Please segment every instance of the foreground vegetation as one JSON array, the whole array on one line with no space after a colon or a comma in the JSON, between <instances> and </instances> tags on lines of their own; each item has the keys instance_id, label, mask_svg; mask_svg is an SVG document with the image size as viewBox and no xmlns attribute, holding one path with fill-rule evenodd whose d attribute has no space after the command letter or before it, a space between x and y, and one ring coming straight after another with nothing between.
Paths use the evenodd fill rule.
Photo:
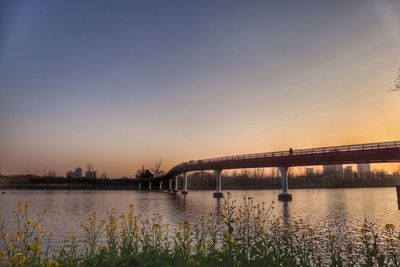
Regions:
<instances>
[{"instance_id":1,"label":"foreground vegetation","mask_svg":"<svg viewBox=\"0 0 400 267\"><path fill-rule=\"evenodd\" d=\"M127 214L118 215L114 209L108 212L105 220L100 220L94 212L82 227L82 241L73 236L64 242L60 248L52 248L52 233L43 231L41 227L46 217L47 209L33 219L29 215L29 204L18 203L18 207L15 211L17 230L11 233L6 233L4 223L0 228L1 233L0 252L0 266L361 266L400 266L400 231L390 224L378 230L373 223L366 221L357 235L347 236L332 231L326 234L317 231L303 222L288 222L283 219L274 219L271 214L274 207L254 204L251 198L246 198L241 206L237 205L229 193L220 214L212 214L197 225L192 225L187 221L180 222L177 228L163 222L161 214L155 214L148 219L135 214L133 205L130 205Z\"/></svg>"}]
</instances>

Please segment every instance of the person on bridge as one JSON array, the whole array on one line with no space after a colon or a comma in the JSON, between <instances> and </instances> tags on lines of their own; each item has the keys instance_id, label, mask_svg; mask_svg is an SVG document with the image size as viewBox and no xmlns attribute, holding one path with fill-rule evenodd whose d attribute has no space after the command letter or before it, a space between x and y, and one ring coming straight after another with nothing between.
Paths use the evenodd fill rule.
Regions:
<instances>
[{"instance_id":1,"label":"person on bridge","mask_svg":"<svg viewBox=\"0 0 400 267\"><path fill-rule=\"evenodd\" d=\"M293 154L293 150L290 146L289 151L289 155L292 156Z\"/></svg>"}]
</instances>

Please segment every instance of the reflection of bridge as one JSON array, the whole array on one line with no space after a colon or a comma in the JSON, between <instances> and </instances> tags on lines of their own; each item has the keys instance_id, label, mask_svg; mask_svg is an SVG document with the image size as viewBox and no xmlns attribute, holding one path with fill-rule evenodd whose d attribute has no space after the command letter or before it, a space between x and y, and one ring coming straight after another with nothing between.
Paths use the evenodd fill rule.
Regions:
<instances>
[{"instance_id":1,"label":"reflection of bridge","mask_svg":"<svg viewBox=\"0 0 400 267\"><path fill-rule=\"evenodd\" d=\"M183 175L184 182L182 194L187 194L187 173L196 171L211 170L215 171L216 181L216 191L213 197L222 197L221 184L221 171L228 169L257 168L268 167L278 167L282 181L282 192L279 196L279 200L291 200L292 198L288 191L287 173L289 167L296 166L326 165L331 164L346 164L371 163L400 162L400 141L394 141L390 142L374 143L337 146L283 151L263 153L249 154L198 160L184 162L175 166L167 173L163 176L150 180L143 180L139 181L139 188L142 182L148 183L151 190L151 183L158 182L161 190L163 182L168 181L169 190L172 190L172 183L174 183L174 192L178 192L178 185L177 180L179 175Z\"/></svg>"}]
</instances>

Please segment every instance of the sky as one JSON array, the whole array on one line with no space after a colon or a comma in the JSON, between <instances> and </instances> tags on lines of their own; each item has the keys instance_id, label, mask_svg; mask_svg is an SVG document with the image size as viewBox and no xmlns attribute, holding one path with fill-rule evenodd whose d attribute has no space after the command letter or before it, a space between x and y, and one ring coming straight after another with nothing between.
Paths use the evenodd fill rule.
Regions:
<instances>
[{"instance_id":1,"label":"sky","mask_svg":"<svg viewBox=\"0 0 400 267\"><path fill-rule=\"evenodd\" d=\"M161 159L165 170L182 161L236 154L357 143L400 140L400 92L388 93L400 64L400 2L392 0L314 1L144 1L88 1L40 1L0 0L0 172L43 174L45 166L61 175L78 166L85 167L89 161L100 172L104 171L111 177L131 176L143 165L150 167L154 161Z\"/></svg>"}]
</instances>

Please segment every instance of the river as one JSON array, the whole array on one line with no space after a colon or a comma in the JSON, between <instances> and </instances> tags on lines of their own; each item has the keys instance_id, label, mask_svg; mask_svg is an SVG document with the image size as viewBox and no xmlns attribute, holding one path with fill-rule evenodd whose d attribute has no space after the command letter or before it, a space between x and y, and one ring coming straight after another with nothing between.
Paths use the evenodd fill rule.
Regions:
<instances>
[{"instance_id":1,"label":"river","mask_svg":"<svg viewBox=\"0 0 400 267\"><path fill-rule=\"evenodd\" d=\"M57 246L64 238L68 238L72 233L81 234L80 225L86 222L88 216L95 210L101 217L105 215L105 211L115 208L118 213L126 212L130 203L134 204L136 211L146 217L158 212L163 214L165 222L175 225L181 220L186 219L193 223L199 222L202 216L206 216L217 211L221 206L223 201L212 198L212 191L191 191L185 196L179 193L175 195L167 192L150 191L146 190L139 191L117 190L92 191L87 190L25 190L3 189L4 193L0 194L0 222L4 221L6 230L14 230L16 225L12 210L16 209L18 201L31 204L31 213L33 215L48 208L48 215L46 220L43 224L43 228L55 232L54 242ZM358 230L365 218L375 221L380 228L386 223L391 223L400 226L400 212L397 208L396 188L364 188L362 189L304 189L290 190L294 200L286 204L277 201L279 190L231 190L232 198L236 200L237 205L243 204L243 197L252 197L255 203L265 202L265 206L274 205L272 216L298 220L300 219L323 232L327 231L332 227L338 227L343 231L350 233Z\"/></svg>"}]
</instances>

